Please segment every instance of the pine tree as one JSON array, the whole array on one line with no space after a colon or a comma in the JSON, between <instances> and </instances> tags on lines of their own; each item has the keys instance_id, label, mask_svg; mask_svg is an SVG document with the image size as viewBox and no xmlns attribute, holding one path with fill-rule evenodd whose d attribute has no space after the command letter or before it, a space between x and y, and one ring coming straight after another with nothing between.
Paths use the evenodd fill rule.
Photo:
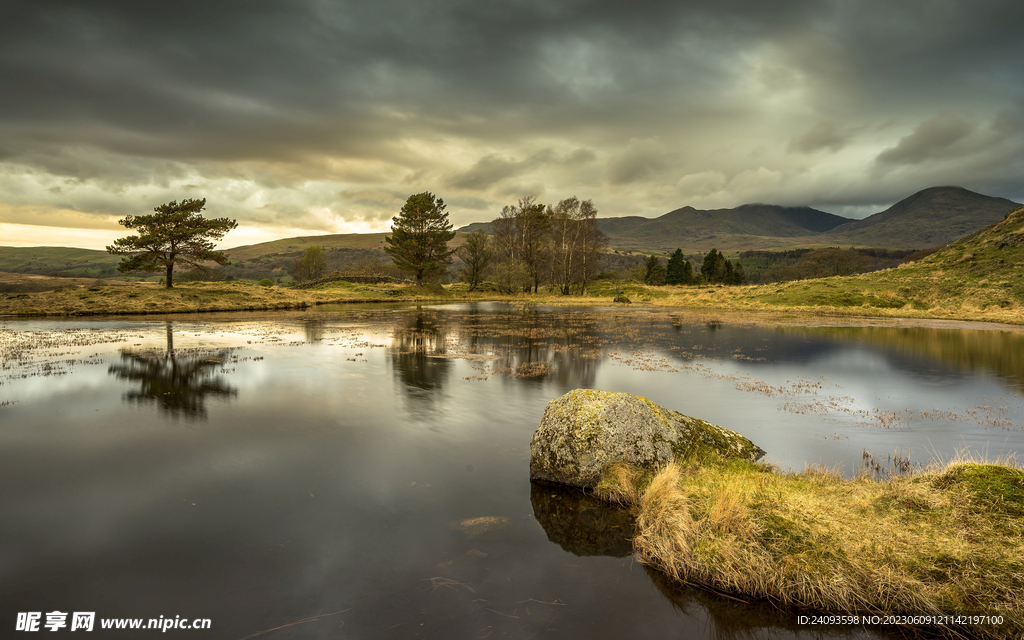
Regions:
<instances>
[{"instance_id":1,"label":"pine tree","mask_svg":"<svg viewBox=\"0 0 1024 640\"><path fill-rule=\"evenodd\" d=\"M668 261L665 283L669 285L680 285L691 284L693 279L693 273L692 266L684 256L681 249L677 248Z\"/></svg>"},{"instance_id":2,"label":"pine tree","mask_svg":"<svg viewBox=\"0 0 1024 640\"><path fill-rule=\"evenodd\" d=\"M645 284L659 286L665 283L666 279L666 270L657 256L651 254L644 264L644 280Z\"/></svg>"},{"instance_id":3,"label":"pine tree","mask_svg":"<svg viewBox=\"0 0 1024 640\"><path fill-rule=\"evenodd\" d=\"M445 210L446 206L443 201L427 191L409 197L397 216L393 218L392 235L384 238L387 245L383 250L390 255L398 268L416 277L417 285L443 274L451 263L451 256L454 250L448 248L448 242L456 236Z\"/></svg>"},{"instance_id":4,"label":"pine tree","mask_svg":"<svg viewBox=\"0 0 1024 640\"><path fill-rule=\"evenodd\" d=\"M110 253L129 256L121 260L118 269L123 273L134 271L154 272L164 269L166 274L165 287L173 288L173 269L178 264L201 268L207 261L226 266L229 262L224 252L214 251L213 241L222 239L227 232L237 227L237 222L226 218L206 219L200 213L205 207L206 200L185 199L180 203L173 201L155 208L153 215L127 216L118 223L129 229L138 229L139 235L120 238L105 249Z\"/></svg>"},{"instance_id":5,"label":"pine tree","mask_svg":"<svg viewBox=\"0 0 1024 640\"><path fill-rule=\"evenodd\" d=\"M715 282L715 273L719 256L719 254L716 248L712 248L703 258L701 269L701 274L706 282Z\"/></svg>"}]
</instances>

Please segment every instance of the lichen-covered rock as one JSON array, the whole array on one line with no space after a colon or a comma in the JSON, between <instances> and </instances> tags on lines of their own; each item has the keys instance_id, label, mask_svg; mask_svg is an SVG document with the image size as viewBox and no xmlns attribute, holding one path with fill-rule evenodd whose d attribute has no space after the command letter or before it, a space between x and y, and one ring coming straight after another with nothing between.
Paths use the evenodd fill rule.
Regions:
<instances>
[{"instance_id":1,"label":"lichen-covered rock","mask_svg":"<svg viewBox=\"0 0 1024 640\"><path fill-rule=\"evenodd\" d=\"M732 431L660 406L645 398L625 393L578 389L550 402L531 442L530 478L587 488L596 486L604 469L610 464L622 461L641 468L654 469L675 459L695 455L715 454L755 461L766 453L746 438Z\"/></svg>"}]
</instances>

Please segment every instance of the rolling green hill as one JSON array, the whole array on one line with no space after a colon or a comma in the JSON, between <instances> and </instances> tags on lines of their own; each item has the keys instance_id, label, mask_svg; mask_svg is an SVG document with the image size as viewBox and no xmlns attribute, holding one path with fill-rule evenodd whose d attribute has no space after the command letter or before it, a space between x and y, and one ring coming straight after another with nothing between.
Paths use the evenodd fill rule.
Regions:
<instances>
[{"instance_id":1,"label":"rolling green hill","mask_svg":"<svg viewBox=\"0 0 1024 640\"><path fill-rule=\"evenodd\" d=\"M62 247L0 247L0 271L30 274L82 277L118 277L117 266L121 258L102 251L86 249Z\"/></svg>"}]
</instances>

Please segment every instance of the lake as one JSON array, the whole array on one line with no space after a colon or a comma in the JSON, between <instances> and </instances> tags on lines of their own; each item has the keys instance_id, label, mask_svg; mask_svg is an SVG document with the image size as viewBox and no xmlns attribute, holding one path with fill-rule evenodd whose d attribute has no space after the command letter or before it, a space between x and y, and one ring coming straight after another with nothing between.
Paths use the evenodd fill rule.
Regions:
<instances>
[{"instance_id":1,"label":"lake","mask_svg":"<svg viewBox=\"0 0 1024 640\"><path fill-rule=\"evenodd\" d=\"M1024 451L1024 333L1003 327L932 323L765 320L679 310L566 308L486 303L442 306L346 306L273 314L234 314L157 318L0 320L0 624L10 631L21 612L94 612L100 618L210 619L210 631L168 630L169 635L222 638L877 638L875 630L798 627L795 614L672 584L630 557L628 516L575 492L529 483L529 443L548 401L578 387L630 392L742 433L768 452L766 460L789 470L822 463L854 476L870 461L874 473L964 454L994 459ZM156 631L105 631L97 637L146 637Z\"/></svg>"}]
</instances>

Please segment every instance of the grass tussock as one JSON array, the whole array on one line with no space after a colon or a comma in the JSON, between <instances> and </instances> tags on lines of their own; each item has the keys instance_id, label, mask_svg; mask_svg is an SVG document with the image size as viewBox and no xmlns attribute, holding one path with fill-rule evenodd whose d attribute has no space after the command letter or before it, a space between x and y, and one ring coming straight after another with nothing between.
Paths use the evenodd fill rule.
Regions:
<instances>
[{"instance_id":1,"label":"grass tussock","mask_svg":"<svg viewBox=\"0 0 1024 640\"><path fill-rule=\"evenodd\" d=\"M704 585L716 590L767 599L777 604L845 614L866 614L1003 616L1002 625L987 623L928 627L953 637L964 631L975 637L997 639L1021 638L1024 630L1024 473L1012 460L997 465L962 459L944 465L880 480L867 474L845 481L836 470L813 466L800 473L780 473L768 465L723 460L671 464L652 476L618 464L608 469L598 490L605 497L630 507L637 520L637 533L634 543L638 557L679 581Z\"/></svg>"}]
</instances>

